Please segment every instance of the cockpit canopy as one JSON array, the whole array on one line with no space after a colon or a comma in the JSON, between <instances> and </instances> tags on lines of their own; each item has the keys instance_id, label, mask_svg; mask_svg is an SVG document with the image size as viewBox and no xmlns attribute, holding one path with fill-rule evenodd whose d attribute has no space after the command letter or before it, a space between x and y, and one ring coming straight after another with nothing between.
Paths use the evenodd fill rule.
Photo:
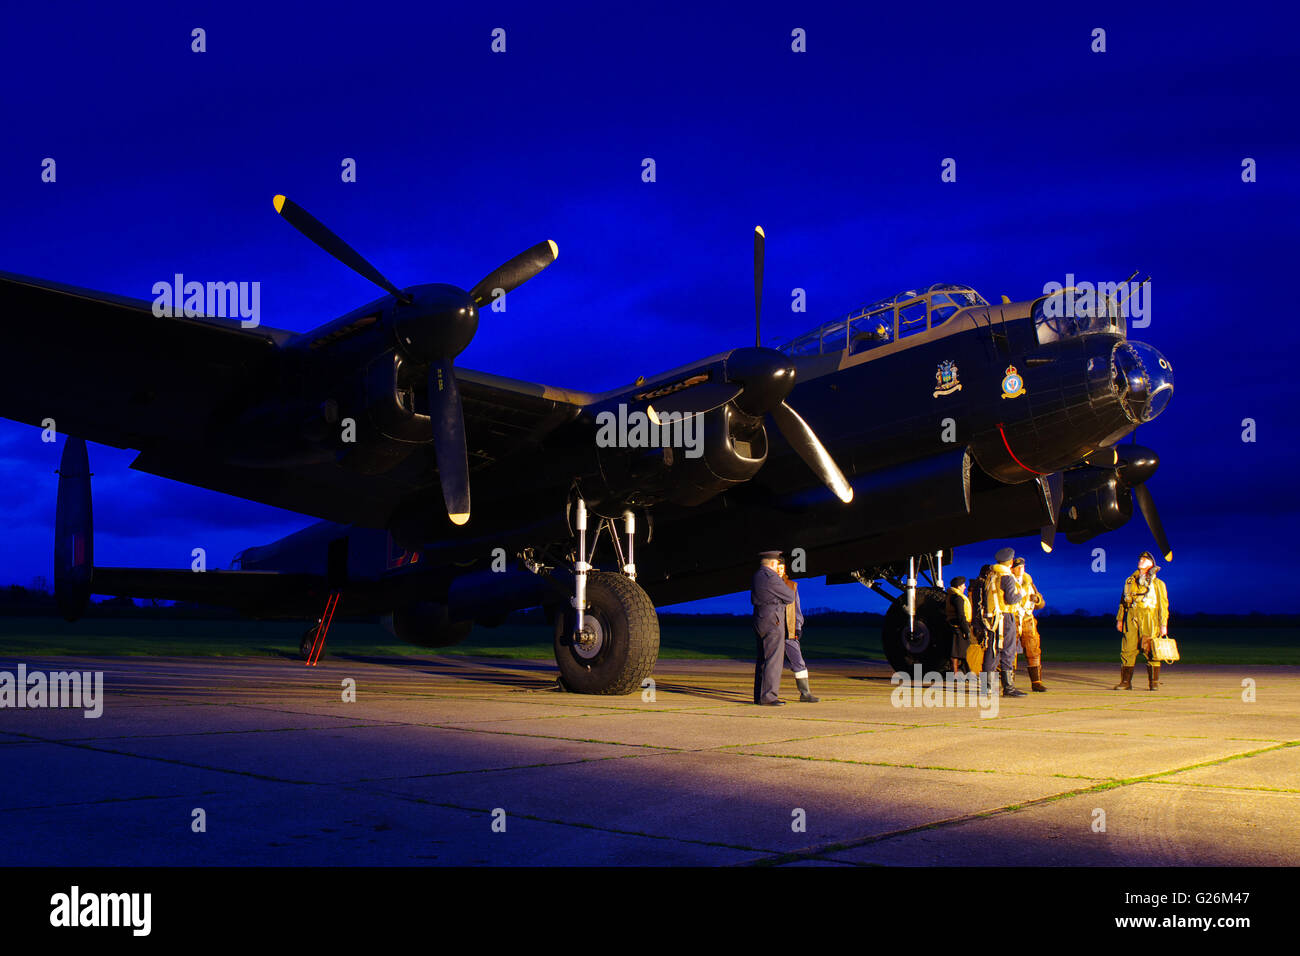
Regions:
<instances>
[{"instance_id":1,"label":"cockpit canopy","mask_svg":"<svg viewBox=\"0 0 1300 956\"><path fill-rule=\"evenodd\" d=\"M857 354L941 325L962 309L972 306L989 304L975 290L966 286L937 283L921 291L909 290L865 306L778 347L779 351L795 357L831 353L848 349L851 354Z\"/></svg>"}]
</instances>

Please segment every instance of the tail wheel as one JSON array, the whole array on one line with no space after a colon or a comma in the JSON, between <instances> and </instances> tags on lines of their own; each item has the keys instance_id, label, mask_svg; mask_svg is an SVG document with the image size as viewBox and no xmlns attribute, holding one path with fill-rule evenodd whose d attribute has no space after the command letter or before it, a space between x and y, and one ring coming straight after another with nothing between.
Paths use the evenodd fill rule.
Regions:
<instances>
[{"instance_id":1,"label":"tail wheel","mask_svg":"<svg viewBox=\"0 0 1300 956\"><path fill-rule=\"evenodd\" d=\"M917 587L915 595L915 613L913 626L910 632L906 606L901 600L891 606L886 614L882 632L884 653L894 670L910 672L919 663L924 671L945 672L950 665L951 637L945 614L945 596L942 590L932 587Z\"/></svg>"},{"instance_id":2,"label":"tail wheel","mask_svg":"<svg viewBox=\"0 0 1300 956\"><path fill-rule=\"evenodd\" d=\"M576 615L571 607L558 614L554 645L555 656L564 685L572 692L607 695L624 695L634 692L653 671L656 664L660 640L659 622L653 603L636 583L618 573L592 572L587 577L587 604L582 635L574 635Z\"/></svg>"},{"instance_id":3,"label":"tail wheel","mask_svg":"<svg viewBox=\"0 0 1300 956\"><path fill-rule=\"evenodd\" d=\"M300 641L300 655L305 660L309 659L312 651L319 625L315 625L307 630L303 635Z\"/></svg>"}]
</instances>

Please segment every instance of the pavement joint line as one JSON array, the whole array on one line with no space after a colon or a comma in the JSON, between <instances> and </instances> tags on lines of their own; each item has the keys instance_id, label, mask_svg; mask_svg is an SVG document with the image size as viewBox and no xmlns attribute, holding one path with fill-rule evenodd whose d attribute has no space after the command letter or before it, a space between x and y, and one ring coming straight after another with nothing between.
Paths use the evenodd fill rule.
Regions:
<instances>
[{"instance_id":1,"label":"pavement joint line","mask_svg":"<svg viewBox=\"0 0 1300 956\"><path fill-rule=\"evenodd\" d=\"M1035 728L1003 727L976 725L978 729L984 730L1022 733L1067 734L1088 736L1111 737L1148 738L1172 741L1179 740L1236 740L1248 742L1287 742L1290 738L1262 737L1250 737L1229 735L1225 736L1215 736L1203 734L1161 734L1145 733L1137 734L1121 731L1104 730L1100 731L1090 730L1078 730L1066 728ZM930 726L962 726L953 724L929 725Z\"/></svg>"},{"instance_id":2,"label":"pavement joint line","mask_svg":"<svg viewBox=\"0 0 1300 956\"><path fill-rule=\"evenodd\" d=\"M515 812L510 817L548 824L627 836L637 837L699 846L714 847L752 853L769 854L779 852L769 848L727 843L719 841L710 841L631 830L567 820L554 819L531 814ZM394 798L436 807L486 815L490 815L492 811L488 809L434 801L407 794L392 793Z\"/></svg>"},{"instance_id":3,"label":"pavement joint line","mask_svg":"<svg viewBox=\"0 0 1300 956\"><path fill-rule=\"evenodd\" d=\"M917 770L1041 777L1103 781L1115 779L1095 776L1086 774L1040 773L999 768L985 768L953 767L937 765L911 764L882 761L855 760L846 758L739 751L735 755L775 759L805 760L811 762L838 763L852 765ZM726 745L730 747L745 747L751 745Z\"/></svg>"},{"instance_id":4,"label":"pavement joint line","mask_svg":"<svg viewBox=\"0 0 1300 956\"><path fill-rule=\"evenodd\" d=\"M1119 778L1080 788L983 811L978 811L942 820L907 827L850 841L842 841L779 854L775 857L752 862L746 865L777 865L803 859L811 859L927 830L950 827L975 820L1011 814L1068 798L1118 789L1148 782L1159 782L1157 778L1258 755L1295 746L1300 742L1292 742L1257 750L1129 778Z\"/></svg>"},{"instance_id":5,"label":"pavement joint line","mask_svg":"<svg viewBox=\"0 0 1300 956\"><path fill-rule=\"evenodd\" d=\"M37 811L99 806L118 803L158 800L190 800L208 797L225 793L236 793L236 791L213 790L203 790L192 793L187 793L131 796L123 797L108 797L96 800L68 802L16 807L0 807L0 813L33 812Z\"/></svg>"},{"instance_id":6,"label":"pavement joint line","mask_svg":"<svg viewBox=\"0 0 1300 956\"><path fill-rule=\"evenodd\" d=\"M474 768L443 773L371 778L363 777L344 782L332 781L309 781L275 777L250 771L204 765L176 759L88 745L80 742L48 739L29 735L22 735L31 737L31 743L42 743L101 753L155 761L209 771L249 777L269 782L305 786L338 786L349 784L414 779L462 774L498 772L560 766L627 757L653 756L671 748L662 748L649 745L616 745L632 747L642 747L655 752L643 754L614 754L548 763L525 764L500 767ZM599 741L573 741L569 738L558 738L570 742L603 743Z\"/></svg>"},{"instance_id":7,"label":"pavement joint line","mask_svg":"<svg viewBox=\"0 0 1300 956\"><path fill-rule=\"evenodd\" d=\"M145 760L208 771L252 778L270 782L303 785L316 785L315 781L304 781L275 777L255 772L216 767L153 755L139 754L111 748L91 746L86 743L46 739L33 736L33 741L99 753Z\"/></svg>"},{"instance_id":8,"label":"pavement joint line","mask_svg":"<svg viewBox=\"0 0 1300 956\"><path fill-rule=\"evenodd\" d=\"M30 742L61 743L75 743L79 742L149 740L189 737L203 737L242 734L267 734L295 732L331 731L353 729L376 729L377 725L365 723L325 727L246 728L242 729L198 731L156 734L125 734L97 736L36 738ZM390 729L406 725L384 725L381 729Z\"/></svg>"},{"instance_id":9,"label":"pavement joint line","mask_svg":"<svg viewBox=\"0 0 1300 956\"><path fill-rule=\"evenodd\" d=\"M1254 785L1237 785L1217 783L1207 783L1192 781L1169 780L1154 780L1149 782L1157 785L1222 790L1230 792L1237 791L1278 793L1285 794L1300 795L1300 788L1273 787Z\"/></svg>"},{"instance_id":10,"label":"pavement joint line","mask_svg":"<svg viewBox=\"0 0 1300 956\"><path fill-rule=\"evenodd\" d=\"M555 762L526 764L503 767L470 768L423 774L413 774L388 777L358 778L347 785L365 783L388 783L399 781L431 779L452 776L500 773L515 771L571 766L611 760L636 759L643 759L648 757L669 755L661 750L644 753L614 754L579 758Z\"/></svg>"}]
</instances>

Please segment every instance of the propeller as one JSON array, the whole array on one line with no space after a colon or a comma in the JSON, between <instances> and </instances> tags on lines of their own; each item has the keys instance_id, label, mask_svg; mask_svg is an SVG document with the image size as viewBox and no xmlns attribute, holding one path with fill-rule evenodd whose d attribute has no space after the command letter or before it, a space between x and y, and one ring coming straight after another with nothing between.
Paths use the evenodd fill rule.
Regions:
<instances>
[{"instance_id":1,"label":"propeller","mask_svg":"<svg viewBox=\"0 0 1300 956\"><path fill-rule=\"evenodd\" d=\"M724 359L723 381L703 381L651 401L648 416L657 423L666 412L690 416L704 413L730 403L750 417L770 416L787 442L824 484L845 504L852 502L853 489L828 451L805 420L785 401L796 383L796 369L790 358L780 351L761 346L761 319L762 285L765 255L765 234L761 226L755 226L754 242L755 304L756 345L752 348L737 348Z\"/></svg>"},{"instance_id":2,"label":"propeller","mask_svg":"<svg viewBox=\"0 0 1300 956\"><path fill-rule=\"evenodd\" d=\"M275 210L287 222L330 255L387 292L404 302L409 302L412 298L398 289L374 266L322 223L301 207L283 195L275 195L272 200Z\"/></svg>"},{"instance_id":3,"label":"propeller","mask_svg":"<svg viewBox=\"0 0 1300 956\"><path fill-rule=\"evenodd\" d=\"M1155 539L1161 553L1166 561L1172 561L1172 550L1158 513L1151 493L1145 484L1159 467L1159 456L1153 450L1133 443L1116 446L1118 462L1115 469L1121 483L1132 491L1136 503Z\"/></svg>"},{"instance_id":4,"label":"propeller","mask_svg":"<svg viewBox=\"0 0 1300 956\"><path fill-rule=\"evenodd\" d=\"M1122 493L1131 493L1165 560L1172 561L1172 550L1151 493L1146 484L1159 467L1159 456L1153 450L1135 443L1124 443L1105 447L1085 457L1082 463L1089 467L1113 472ZM1063 493L1063 477L1059 472L1039 479L1047 482L1054 504L1053 510L1058 525L1062 517L1060 510ZM1041 542L1044 552L1051 552L1057 527L1053 525L1043 525L1041 532Z\"/></svg>"},{"instance_id":5,"label":"propeller","mask_svg":"<svg viewBox=\"0 0 1300 956\"><path fill-rule=\"evenodd\" d=\"M307 211L281 194L272 199L277 214L330 255L398 300L392 317L400 349L411 359L427 367L428 399L434 449L445 506L451 522L463 526L470 518L470 486L464 417L452 360L468 346L478 328L479 307L525 283L553 263L558 255L558 245L549 239L520 253L486 275L467 292L455 286L438 284L399 290L378 269Z\"/></svg>"},{"instance_id":6,"label":"propeller","mask_svg":"<svg viewBox=\"0 0 1300 956\"><path fill-rule=\"evenodd\" d=\"M1064 483L1062 474L1057 472L1048 475L1040 476L1038 480L1043 488L1047 500L1050 505L1050 521L1042 526L1040 534L1040 544L1043 551L1049 554L1053 551L1056 531L1060 516L1061 507L1064 497Z\"/></svg>"}]
</instances>

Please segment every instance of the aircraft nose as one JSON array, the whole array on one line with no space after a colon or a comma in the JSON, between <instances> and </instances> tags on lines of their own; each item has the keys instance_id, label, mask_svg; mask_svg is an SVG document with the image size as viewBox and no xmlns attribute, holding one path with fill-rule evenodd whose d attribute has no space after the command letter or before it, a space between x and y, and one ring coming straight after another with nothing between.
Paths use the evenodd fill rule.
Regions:
<instances>
[{"instance_id":1,"label":"aircraft nose","mask_svg":"<svg viewBox=\"0 0 1300 956\"><path fill-rule=\"evenodd\" d=\"M1123 342L1116 346L1112 360L1112 373L1115 386L1126 414L1135 423L1149 422L1163 412L1172 397L1174 385L1172 365L1167 358L1151 345L1140 342Z\"/></svg>"}]
</instances>

